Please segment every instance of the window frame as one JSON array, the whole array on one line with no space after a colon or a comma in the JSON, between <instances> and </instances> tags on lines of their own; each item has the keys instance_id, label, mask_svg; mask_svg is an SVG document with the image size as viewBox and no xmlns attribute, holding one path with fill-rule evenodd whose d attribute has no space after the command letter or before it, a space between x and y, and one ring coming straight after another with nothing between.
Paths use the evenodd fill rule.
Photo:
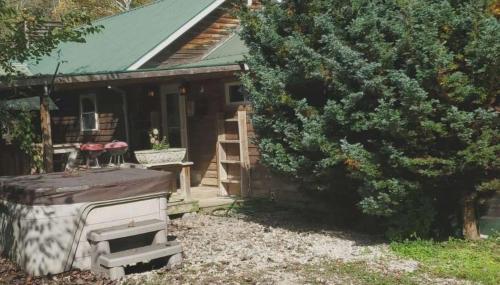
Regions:
<instances>
[{"instance_id":1,"label":"window frame","mask_svg":"<svg viewBox=\"0 0 500 285\"><path fill-rule=\"evenodd\" d=\"M225 93L226 105L243 105L251 103L244 97L243 101L237 101L231 102L230 99L230 88L234 86L242 86L242 83L239 81L232 81L234 82L229 82L225 83Z\"/></svg>"},{"instance_id":2,"label":"window frame","mask_svg":"<svg viewBox=\"0 0 500 285\"><path fill-rule=\"evenodd\" d=\"M96 95L95 93L91 93L87 94L81 94L79 98L80 112L80 128L81 132L86 132L99 131L99 117L97 100ZM84 99L90 99L94 104L95 127L96 128L90 129L86 129L84 128L84 124L83 113L84 115L83 109L83 105L82 103ZM87 113L91 113L89 112L84 112Z\"/></svg>"}]
</instances>

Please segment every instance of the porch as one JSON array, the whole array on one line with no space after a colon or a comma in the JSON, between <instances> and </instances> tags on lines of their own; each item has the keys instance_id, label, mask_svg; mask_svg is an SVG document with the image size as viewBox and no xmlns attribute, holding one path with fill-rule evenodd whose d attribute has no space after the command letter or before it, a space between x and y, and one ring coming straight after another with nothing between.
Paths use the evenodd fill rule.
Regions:
<instances>
[{"instance_id":1,"label":"porch","mask_svg":"<svg viewBox=\"0 0 500 285\"><path fill-rule=\"evenodd\" d=\"M116 140L127 142L129 148L124 160L128 163L137 164L133 151L151 148L149 133L152 129L157 129L161 138L165 137L170 147L187 149L184 161L192 163L188 170L189 176L178 180L179 186L188 185L198 192L209 191L202 198L218 207L217 190L219 196L233 196L246 197L257 189L252 184L261 178L265 178L258 164L259 155L256 146L252 144L253 128L248 116L250 109L241 85L233 72L224 72L171 78L146 78L142 80L123 80L87 83L76 86L59 86L50 97L59 108L45 113L48 118L43 129L49 134L50 142L46 148L50 151L50 168L57 172L65 170L69 155L78 151L81 145L88 143L105 144ZM29 174L27 170L4 173L0 168L0 175L14 175ZM106 165L110 160L109 154L105 153L98 159L101 164ZM0 153L15 153L6 147L0 147ZM85 164L81 159L75 159L75 166ZM33 115L38 116L36 110Z\"/></svg>"},{"instance_id":2,"label":"porch","mask_svg":"<svg viewBox=\"0 0 500 285\"><path fill-rule=\"evenodd\" d=\"M213 74L209 78L193 76L175 80L165 78L143 82L132 82L128 81L102 86L91 85L76 89L58 89L53 98L61 106L58 111L51 112L53 142L56 166L55 171L64 171L63 163L67 157L67 153L85 143L94 143L103 144L116 140L128 142L129 150L125 157L127 163L137 163L133 151L151 149L149 132L154 129L158 130L159 138L165 138L171 148L186 148L185 161L191 163L187 171L188 175L178 180L182 189L186 185L196 187L201 191L208 189L219 189L219 196L247 196L249 192L249 179L250 157L255 155L253 144L249 146L249 134L253 133L247 117L247 102L234 75L228 74ZM160 164L151 169L173 170ZM109 161L109 155L105 154L99 159L105 162Z\"/></svg>"},{"instance_id":3,"label":"porch","mask_svg":"<svg viewBox=\"0 0 500 285\"><path fill-rule=\"evenodd\" d=\"M180 189L172 195L168 203L167 212L169 216L201 211L202 212L211 212L216 210L229 208L242 201L240 198L228 196L222 196L218 195L219 188L211 186L198 186L196 187L191 187L191 196L192 200L186 200L183 193Z\"/></svg>"}]
</instances>

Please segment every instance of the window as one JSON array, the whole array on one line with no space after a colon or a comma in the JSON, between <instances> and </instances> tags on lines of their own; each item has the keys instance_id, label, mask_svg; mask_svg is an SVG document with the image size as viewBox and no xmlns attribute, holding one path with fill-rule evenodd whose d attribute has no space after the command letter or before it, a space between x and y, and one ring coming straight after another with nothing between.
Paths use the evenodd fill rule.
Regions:
<instances>
[{"instance_id":1,"label":"window","mask_svg":"<svg viewBox=\"0 0 500 285\"><path fill-rule=\"evenodd\" d=\"M98 130L98 116L97 109L96 98L95 94L87 94L85 95L81 95L80 98L81 130L84 131L93 131Z\"/></svg>"},{"instance_id":2,"label":"window","mask_svg":"<svg viewBox=\"0 0 500 285\"><path fill-rule=\"evenodd\" d=\"M227 104L237 104L246 103L248 102L247 93L244 88L242 84L238 82L234 82L232 83L228 83L225 85L226 101Z\"/></svg>"}]
</instances>

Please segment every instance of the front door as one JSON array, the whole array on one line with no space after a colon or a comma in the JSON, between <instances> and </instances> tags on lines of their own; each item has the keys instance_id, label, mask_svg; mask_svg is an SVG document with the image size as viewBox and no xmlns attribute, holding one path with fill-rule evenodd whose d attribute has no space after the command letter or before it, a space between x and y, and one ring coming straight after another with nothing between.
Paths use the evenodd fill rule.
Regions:
<instances>
[{"instance_id":1,"label":"front door","mask_svg":"<svg viewBox=\"0 0 500 285\"><path fill-rule=\"evenodd\" d=\"M181 126L180 122L179 101L179 95L175 93L169 93L165 94L166 98L166 119L165 134L168 140L170 147L182 147L181 138Z\"/></svg>"},{"instance_id":2,"label":"front door","mask_svg":"<svg viewBox=\"0 0 500 285\"><path fill-rule=\"evenodd\" d=\"M138 86L134 88L130 88L129 94L127 94L129 115L128 113L130 125L130 139L131 149L136 150L151 149L151 144L149 140L149 133L152 129L156 128L160 129L161 121L161 114L159 90L156 86Z\"/></svg>"}]
</instances>

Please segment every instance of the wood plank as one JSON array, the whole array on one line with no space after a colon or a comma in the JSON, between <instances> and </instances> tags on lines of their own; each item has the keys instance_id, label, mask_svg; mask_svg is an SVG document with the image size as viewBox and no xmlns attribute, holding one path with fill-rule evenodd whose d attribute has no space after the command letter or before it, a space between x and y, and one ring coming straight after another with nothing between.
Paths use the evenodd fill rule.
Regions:
<instances>
[{"instance_id":1,"label":"wood plank","mask_svg":"<svg viewBox=\"0 0 500 285\"><path fill-rule=\"evenodd\" d=\"M40 97L40 109L41 129L42 133L43 155L43 160L44 168L45 172L49 173L53 172L53 148L51 124L49 106L49 90L47 85L44 85L44 91Z\"/></svg>"},{"instance_id":2,"label":"wood plank","mask_svg":"<svg viewBox=\"0 0 500 285\"><path fill-rule=\"evenodd\" d=\"M183 193L185 200L186 201L190 201L192 200L191 191L190 165L183 165L180 174L180 184L181 190Z\"/></svg>"},{"instance_id":3,"label":"wood plank","mask_svg":"<svg viewBox=\"0 0 500 285\"><path fill-rule=\"evenodd\" d=\"M221 182L227 184L239 184L241 183L240 179L234 179L236 178L229 179L230 178L226 179L222 179Z\"/></svg>"},{"instance_id":4,"label":"wood plank","mask_svg":"<svg viewBox=\"0 0 500 285\"><path fill-rule=\"evenodd\" d=\"M247 122L247 111L238 111L238 125L239 129L240 149L241 173L241 196L245 197L249 196L251 190L250 187L250 163L248 145Z\"/></svg>"},{"instance_id":5,"label":"wood plank","mask_svg":"<svg viewBox=\"0 0 500 285\"><path fill-rule=\"evenodd\" d=\"M238 160L222 160L221 163L226 164L239 164L242 163Z\"/></svg>"},{"instance_id":6,"label":"wood plank","mask_svg":"<svg viewBox=\"0 0 500 285\"><path fill-rule=\"evenodd\" d=\"M224 144L238 144L241 142L238 140L229 140L223 139L225 140L220 140L219 143Z\"/></svg>"},{"instance_id":7,"label":"wood plank","mask_svg":"<svg viewBox=\"0 0 500 285\"><path fill-rule=\"evenodd\" d=\"M225 150L221 142L225 140L225 136L224 115L221 113L217 113L217 132L218 136L217 151L218 180L219 190L219 195L223 196L227 196L228 194L226 187L222 181L227 178L227 173L225 169L221 163L221 161L227 159Z\"/></svg>"},{"instance_id":8,"label":"wood plank","mask_svg":"<svg viewBox=\"0 0 500 285\"><path fill-rule=\"evenodd\" d=\"M205 178L213 178L217 179L218 175L217 176L217 172L213 171L206 171L204 177Z\"/></svg>"},{"instance_id":9,"label":"wood plank","mask_svg":"<svg viewBox=\"0 0 500 285\"><path fill-rule=\"evenodd\" d=\"M218 179L214 178L203 178L200 184L202 185L211 186L219 186L219 182Z\"/></svg>"}]
</instances>

